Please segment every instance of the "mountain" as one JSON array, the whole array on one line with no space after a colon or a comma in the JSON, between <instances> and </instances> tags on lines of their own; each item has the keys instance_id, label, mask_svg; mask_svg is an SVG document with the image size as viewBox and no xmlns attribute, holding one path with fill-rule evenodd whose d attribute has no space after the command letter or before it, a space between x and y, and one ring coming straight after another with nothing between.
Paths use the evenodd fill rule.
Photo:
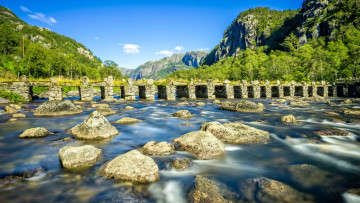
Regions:
<instances>
[{"instance_id":1,"label":"mountain","mask_svg":"<svg viewBox=\"0 0 360 203\"><path fill-rule=\"evenodd\" d=\"M10 9L0 6L0 77L10 77L14 78L20 75L27 75L36 78L47 78L55 76L62 76L70 78L78 78L85 75L93 79L100 79L110 75L120 78L122 73L115 67L109 67L105 65L88 49L83 45L75 40L51 31L45 28L29 25L15 15Z\"/></svg>"},{"instance_id":2,"label":"mountain","mask_svg":"<svg viewBox=\"0 0 360 203\"><path fill-rule=\"evenodd\" d=\"M183 53L175 54L169 57L164 57L163 59L156 61L149 61L141 65L134 70L128 69L121 69L123 75L128 75L131 79L137 80L143 78L149 78L157 80L163 78L167 76L173 72L180 70L188 70L197 68L202 62L208 53L203 51L191 51L184 54Z\"/></svg>"},{"instance_id":3,"label":"mountain","mask_svg":"<svg viewBox=\"0 0 360 203\"><path fill-rule=\"evenodd\" d=\"M195 70L187 71L178 71L168 76L174 78L214 79L251 80L315 81L323 80L334 81L338 79L360 77L360 0L304 0L300 9L279 11L261 7L250 9L239 14L225 31L222 40L209 54L204 60L201 66Z\"/></svg>"}]
</instances>

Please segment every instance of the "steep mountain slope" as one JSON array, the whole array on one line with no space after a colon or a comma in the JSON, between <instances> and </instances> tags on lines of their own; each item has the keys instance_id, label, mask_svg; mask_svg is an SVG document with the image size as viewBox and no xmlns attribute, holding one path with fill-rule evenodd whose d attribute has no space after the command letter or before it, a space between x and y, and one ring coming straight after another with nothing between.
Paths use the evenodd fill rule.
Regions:
<instances>
[{"instance_id":1,"label":"steep mountain slope","mask_svg":"<svg viewBox=\"0 0 360 203\"><path fill-rule=\"evenodd\" d=\"M268 8L256 8L240 13L224 33L224 39L210 53L204 60L203 65L193 71L178 71L168 76L174 78L223 79L238 80L262 80L307 81L322 80L333 81L340 79L359 78L360 74L360 0L304 0L301 9L294 11L289 10L281 11L275 11Z\"/></svg>"},{"instance_id":2,"label":"steep mountain slope","mask_svg":"<svg viewBox=\"0 0 360 203\"><path fill-rule=\"evenodd\" d=\"M180 70L188 70L197 68L202 62L208 53L201 51L192 51L184 54L183 53L175 54L169 57L166 57L160 60L156 61L150 61L145 63L141 65L137 68L129 73L129 69L122 69L124 75L129 75L132 79L137 80L143 78L149 78L157 80L165 77L171 73Z\"/></svg>"},{"instance_id":3,"label":"steep mountain slope","mask_svg":"<svg viewBox=\"0 0 360 203\"><path fill-rule=\"evenodd\" d=\"M78 77L86 75L92 78L102 78L112 74L116 77L121 77L121 72L115 68L109 68L103 64L98 58L93 55L91 51L84 46L73 39L63 36L44 28L29 25L17 17L10 9L0 6L0 77L14 77L22 74L37 78L42 77L62 76L69 77Z\"/></svg>"}]
</instances>

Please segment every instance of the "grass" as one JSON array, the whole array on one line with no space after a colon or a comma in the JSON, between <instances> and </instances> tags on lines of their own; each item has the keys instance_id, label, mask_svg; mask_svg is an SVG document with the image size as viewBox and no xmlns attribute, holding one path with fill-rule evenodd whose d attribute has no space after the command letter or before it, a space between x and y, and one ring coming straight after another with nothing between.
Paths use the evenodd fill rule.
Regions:
<instances>
[{"instance_id":1,"label":"grass","mask_svg":"<svg viewBox=\"0 0 360 203\"><path fill-rule=\"evenodd\" d=\"M26 100L22 97L22 96L18 94L13 92L9 92L4 90L0 90L0 97L5 98L14 102L22 102Z\"/></svg>"},{"instance_id":2,"label":"grass","mask_svg":"<svg viewBox=\"0 0 360 203\"><path fill-rule=\"evenodd\" d=\"M49 88L50 87L46 87L34 86L32 89L33 93L37 95L38 95L43 92L47 91Z\"/></svg>"}]
</instances>

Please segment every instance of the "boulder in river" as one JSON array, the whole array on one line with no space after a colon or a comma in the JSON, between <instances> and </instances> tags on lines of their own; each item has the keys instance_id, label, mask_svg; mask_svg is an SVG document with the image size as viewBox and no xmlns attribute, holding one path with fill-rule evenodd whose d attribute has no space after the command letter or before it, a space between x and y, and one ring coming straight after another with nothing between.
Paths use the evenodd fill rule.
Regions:
<instances>
[{"instance_id":1,"label":"boulder in river","mask_svg":"<svg viewBox=\"0 0 360 203\"><path fill-rule=\"evenodd\" d=\"M297 202L315 202L315 199L310 195L299 191L281 182L267 178L262 177L260 178L249 179L240 183L239 189L245 202L262 202L266 203L279 202L290 202L288 203Z\"/></svg>"},{"instance_id":2,"label":"boulder in river","mask_svg":"<svg viewBox=\"0 0 360 203\"><path fill-rule=\"evenodd\" d=\"M15 104L10 104L10 108L11 107L17 110L21 110L23 108L19 105Z\"/></svg>"},{"instance_id":3,"label":"boulder in river","mask_svg":"<svg viewBox=\"0 0 360 203\"><path fill-rule=\"evenodd\" d=\"M319 136L346 136L350 135L350 133L346 131L338 129L331 129L327 130L323 130L314 132Z\"/></svg>"},{"instance_id":4,"label":"boulder in river","mask_svg":"<svg viewBox=\"0 0 360 203\"><path fill-rule=\"evenodd\" d=\"M331 102L327 99L323 97L319 96L312 96L314 97L309 97L301 99L304 101L315 102L329 103Z\"/></svg>"},{"instance_id":5,"label":"boulder in river","mask_svg":"<svg viewBox=\"0 0 360 203\"><path fill-rule=\"evenodd\" d=\"M100 113L94 110L84 122L70 129L69 132L74 136L79 139L103 139L110 138L118 134L119 133L117 129L109 123L109 121Z\"/></svg>"},{"instance_id":6,"label":"boulder in river","mask_svg":"<svg viewBox=\"0 0 360 203\"><path fill-rule=\"evenodd\" d=\"M132 150L119 156L112 160L104 164L101 173L104 177L113 178L119 180L138 182L142 183L146 183L153 182L159 180L159 169L157 165L152 158L145 156L136 150Z\"/></svg>"},{"instance_id":7,"label":"boulder in river","mask_svg":"<svg viewBox=\"0 0 360 203\"><path fill-rule=\"evenodd\" d=\"M2 173L2 175L0 177L0 186L23 180L27 178L30 178L44 174L46 171L46 169L44 167L36 165L31 165L29 166L24 166L20 168L16 169L12 172Z\"/></svg>"},{"instance_id":8,"label":"boulder in river","mask_svg":"<svg viewBox=\"0 0 360 203\"><path fill-rule=\"evenodd\" d=\"M160 142L160 143L153 141L149 141L151 142L146 143L143 147L139 149L140 152L146 155L161 156L165 155L169 155L175 152L175 146L167 142Z\"/></svg>"},{"instance_id":9,"label":"boulder in river","mask_svg":"<svg viewBox=\"0 0 360 203\"><path fill-rule=\"evenodd\" d=\"M40 127L36 127L38 128L31 128L24 131L19 137L22 138L35 138L44 137L50 134L54 134L53 133L49 131L44 128Z\"/></svg>"},{"instance_id":10,"label":"boulder in river","mask_svg":"<svg viewBox=\"0 0 360 203\"><path fill-rule=\"evenodd\" d=\"M12 114L17 113L19 112L15 109L9 106L5 106L4 111L9 114Z\"/></svg>"},{"instance_id":11,"label":"boulder in river","mask_svg":"<svg viewBox=\"0 0 360 203\"><path fill-rule=\"evenodd\" d=\"M216 99L212 102L215 104L221 104L222 102L220 100Z\"/></svg>"},{"instance_id":12,"label":"boulder in river","mask_svg":"<svg viewBox=\"0 0 360 203\"><path fill-rule=\"evenodd\" d=\"M133 118L125 117L121 119L113 122L111 123L122 124L131 124L139 122L143 121L142 120Z\"/></svg>"},{"instance_id":13,"label":"boulder in river","mask_svg":"<svg viewBox=\"0 0 360 203\"><path fill-rule=\"evenodd\" d=\"M288 123L296 124L295 123L297 122L295 118L292 114L284 116L281 118L281 122Z\"/></svg>"},{"instance_id":14,"label":"boulder in river","mask_svg":"<svg viewBox=\"0 0 360 203\"><path fill-rule=\"evenodd\" d=\"M189 195L190 197L191 202L195 203L212 202L220 203L224 203L228 202L219 192L219 190L215 184L210 180L206 178L199 175L198 174L195 178L195 187L191 190Z\"/></svg>"},{"instance_id":15,"label":"boulder in river","mask_svg":"<svg viewBox=\"0 0 360 203\"><path fill-rule=\"evenodd\" d=\"M264 109L257 104L251 101L247 100L241 100L239 101L227 101L222 103L220 107L221 110L227 110L239 112L262 112L263 110Z\"/></svg>"},{"instance_id":16,"label":"boulder in river","mask_svg":"<svg viewBox=\"0 0 360 203\"><path fill-rule=\"evenodd\" d=\"M246 125L241 123L242 122L235 122L227 123L223 124L223 125L218 122L214 121L216 122L211 122L203 124L200 129L200 130L208 132L212 134L216 137L222 141L226 143L263 143L269 140L269 132L257 129Z\"/></svg>"},{"instance_id":17,"label":"boulder in river","mask_svg":"<svg viewBox=\"0 0 360 203\"><path fill-rule=\"evenodd\" d=\"M181 118L191 118L192 116L192 114L187 110L181 110L179 111L178 111L172 114L174 116Z\"/></svg>"},{"instance_id":18,"label":"boulder in river","mask_svg":"<svg viewBox=\"0 0 360 203\"><path fill-rule=\"evenodd\" d=\"M196 106L205 106L207 104L204 102L198 102L197 101Z\"/></svg>"},{"instance_id":19,"label":"boulder in river","mask_svg":"<svg viewBox=\"0 0 360 203\"><path fill-rule=\"evenodd\" d=\"M27 115L20 113L16 113L18 114L13 114L13 118L25 118L26 116Z\"/></svg>"},{"instance_id":20,"label":"boulder in river","mask_svg":"<svg viewBox=\"0 0 360 203\"><path fill-rule=\"evenodd\" d=\"M344 110L344 114L360 115L360 110L354 110L346 109L348 110Z\"/></svg>"},{"instance_id":21,"label":"boulder in river","mask_svg":"<svg viewBox=\"0 0 360 203\"><path fill-rule=\"evenodd\" d=\"M127 106L124 108L119 110L134 110L137 109L131 106Z\"/></svg>"},{"instance_id":22,"label":"boulder in river","mask_svg":"<svg viewBox=\"0 0 360 203\"><path fill-rule=\"evenodd\" d=\"M196 156L201 159L211 159L222 156L225 154L225 147L224 143L223 143L213 135L210 133L203 131L194 131L196 132L191 132L183 135L173 140L172 141L180 146L182 150L188 151Z\"/></svg>"},{"instance_id":23,"label":"boulder in river","mask_svg":"<svg viewBox=\"0 0 360 203\"><path fill-rule=\"evenodd\" d=\"M81 167L90 166L94 164L101 158L102 154L102 150L95 147L91 145L85 145L83 146L75 147L71 146L67 146L60 149L59 154L60 160L64 168L76 168Z\"/></svg>"},{"instance_id":24,"label":"boulder in river","mask_svg":"<svg viewBox=\"0 0 360 203\"><path fill-rule=\"evenodd\" d=\"M46 102L38 107L35 111L34 116L65 116L79 114L83 112L83 110L78 108L72 103L70 101L66 100L67 101L50 101Z\"/></svg>"},{"instance_id":25,"label":"boulder in river","mask_svg":"<svg viewBox=\"0 0 360 203\"><path fill-rule=\"evenodd\" d=\"M178 170L184 170L188 168L192 163L190 159L186 158L174 158L176 159L172 160L172 166Z\"/></svg>"},{"instance_id":26,"label":"boulder in river","mask_svg":"<svg viewBox=\"0 0 360 203\"><path fill-rule=\"evenodd\" d=\"M301 100L296 100L292 101L288 104L295 106L308 106L310 105L306 102Z\"/></svg>"}]
</instances>

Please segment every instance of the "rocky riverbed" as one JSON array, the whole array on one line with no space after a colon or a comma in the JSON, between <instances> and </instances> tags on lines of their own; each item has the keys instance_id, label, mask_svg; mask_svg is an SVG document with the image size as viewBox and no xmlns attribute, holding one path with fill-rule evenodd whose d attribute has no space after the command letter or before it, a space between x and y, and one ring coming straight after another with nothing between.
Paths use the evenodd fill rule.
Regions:
<instances>
[{"instance_id":1,"label":"rocky riverbed","mask_svg":"<svg viewBox=\"0 0 360 203\"><path fill-rule=\"evenodd\" d=\"M304 99L284 98L278 101L267 99L250 99L245 102L238 100L203 100L171 101L157 100L153 102L140 101L115 103L91 102L79 102L72 100L64 104L46 104L52 112L50 116L43 105L45 101L39 101L17 105L0 104L0 202L205 202L344 202L359 201L360 179L360 102L356 99L347 100L339 99ZM65 109L65 114L57 113L55 107L60 111ZM20 113L26 115L19 117L13 115Z\"/></svg>"}]
</instances>

